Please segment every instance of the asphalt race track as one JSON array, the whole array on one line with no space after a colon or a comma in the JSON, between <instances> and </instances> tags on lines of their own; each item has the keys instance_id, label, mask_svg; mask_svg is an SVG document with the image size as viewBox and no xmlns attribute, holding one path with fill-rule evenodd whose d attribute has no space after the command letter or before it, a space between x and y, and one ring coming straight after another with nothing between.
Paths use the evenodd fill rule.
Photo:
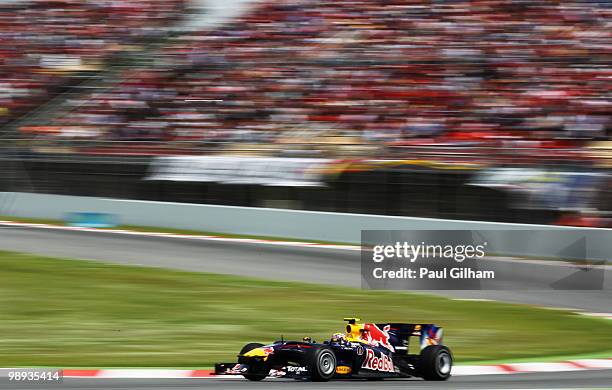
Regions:
<instances>
[{"instance_id":1,"label":"asphalt race track","mask_svg":"<svg viewBox=\"0 0 612 390\"><path fill-rule=\"evenodd\" d=\"M0 249L33 253L50 256L97 260L122 264L139 265L195 271L252 276L278 280L290 280L361 287L360 267L360 255L358 251L335 250L330 249L290 247L220 241L209 241L89 232L17 227L0 227ZM492 299L510 302L583 310L589 312L612 313L612 278L607 270L606 290L590 291L529 291L531 285L522 278L512 281L515 290L491 291L437 291L433 293L459 298ZM527 269L521 274L549 274L556 271L556 265L541 269ZM518 268L529 266L515 261L512 266Z\"/></svg>"},{"instance_id":2,"label":"asphalt race track","mask_svg":"<svg viewBox=\"0 0 612 390\"><path fill-rule=\"evenodd\" d=\"M288 388L304 390L311 390L350 389L354 390L367 389L400 389L415 390L456 389L581 389L610 388L612 384L612 370L600 370L602 371L529 374L494 375L455 377L446 382L425 382L421 380L386 380L381 382L355 381L334 381L326 383L320 383L300 382L287 380L271 379L260 382L250 382L244 379L157 379L153 380L131 379L65 379L63 383L48 384L38 383L22 383L18 384L4 382L0 383L0 389L8 389L41 390L45 389L96 390L104 389L115 390L127 389L134 390L162 389L167 390L196 389L221 389L225 390L242 389L283 389Z\"/></svg>"}]
</instances>

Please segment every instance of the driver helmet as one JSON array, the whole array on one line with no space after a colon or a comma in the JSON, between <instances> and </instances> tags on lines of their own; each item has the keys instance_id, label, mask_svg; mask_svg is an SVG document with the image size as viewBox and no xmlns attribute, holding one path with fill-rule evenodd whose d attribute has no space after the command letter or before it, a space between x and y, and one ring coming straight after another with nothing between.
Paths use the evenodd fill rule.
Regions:
<instances>
[{"instance_id":1,"label":"driver helmet","mask_svg":"<svg viewBox=\"0 0 612 390\"><path fill-rule=\"evenodd\" d=\"M346 336L344 333L336 333L332 335L332 337L331 341L333 342L344 343L347 341Z\"/></svg>"}]
</instances>

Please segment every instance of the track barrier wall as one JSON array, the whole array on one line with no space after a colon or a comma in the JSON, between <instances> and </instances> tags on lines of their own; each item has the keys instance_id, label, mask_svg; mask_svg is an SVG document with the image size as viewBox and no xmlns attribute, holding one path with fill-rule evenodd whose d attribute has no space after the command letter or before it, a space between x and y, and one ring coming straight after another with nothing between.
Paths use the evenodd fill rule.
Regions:
<instances>
[{"instance_id":1,"label":"track barrier wall","mask_svg":"<svg viewBox=\"0 0 612 390\"><path fill-rule=\"evenodd\" d=\"M274 209L147 201L11 192L0 192L0 214L8 217L59 220L65 220L66 216L81 213L105 215L122 225L142 226L232 234L356 244L361 243L361 230L464 230L487 231L486 237L502 255L541 257L544 253L547 257L560 258L556 254L572 243L567 241L567 235L561 234L557 236L552 233L547 240L529 240L529 230L574 231L586 237L587 258L609 260L609 243L612 239L612 229L578 228L552 226L419 218ZM525 236L513 234L511 241L503 232L508 230L525 230Z\"/></svg>"}]
</instances>

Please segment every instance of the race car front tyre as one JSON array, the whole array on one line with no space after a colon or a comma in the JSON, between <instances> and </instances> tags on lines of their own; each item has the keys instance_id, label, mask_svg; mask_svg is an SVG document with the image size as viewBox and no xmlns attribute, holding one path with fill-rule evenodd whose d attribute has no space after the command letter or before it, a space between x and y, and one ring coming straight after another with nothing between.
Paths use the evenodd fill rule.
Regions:
<instances>
[{"instance_id":1,"label":"race car front tyre","mask_svg":"<svg viewBox=\"0 0 612 390\"><path fill-rule=\"evenodd\" d=\"M428 381L444 381L450 378L452 366L452 355L450 351L446 346L438 345L429 346L422 350L419 358L418 369L419 376Z\"/></svg>"},{"instance_id":2,"label":"race car front tyre","mask_svg":"<svg viewBox=\"0 0 612 390\"><path fill-rule=\"evenodd\" d=\"M332 349L327 346L319 346L308 351L306 357L305 361L310 373L312 381L321 382L328 381L335 375L337 362L336 357Z\"/></svg>"},{"instance_id":3,"label":"race car front tyre","mask_svg":"<svg viewBox=\"0 0 612 390\"><path fill-rule=\"evenodd\" d=\"M244 364L248 365L248 369L246 373L242 374L245 378L251 381L260 381L264 379L268 376L270 370L266 362L256 359L240 356L237 363ZM257 343L249 343L244 346L240 351L240 355L242 355L254 349L262 347L265 344Z\"/></svg>"}]
</instances>

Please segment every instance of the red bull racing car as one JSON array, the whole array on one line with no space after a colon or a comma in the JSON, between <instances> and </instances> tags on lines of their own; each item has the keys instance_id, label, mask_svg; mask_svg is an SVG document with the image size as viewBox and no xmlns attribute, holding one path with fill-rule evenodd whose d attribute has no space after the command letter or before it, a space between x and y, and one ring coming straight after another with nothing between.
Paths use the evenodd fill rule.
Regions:
<instances>
[{"instance_id":1,"label":"red bull racing car","mask_svg":"<svg viewBox=\"0 0 612 390\"><path fill-rule=\"evenodd\" d=\"M442 329L433 324L381 323L358 323L358 318L347 318L346 332L334 334L330 340L318 343L307 337L300 341L277 341L271 344L250 343L244 346L239 354L237 363L220 363L215 365L215 374L220 375L243 375L247 380L260 381L267 377L278 377L319 381L348 378L374 379L419 377L426 380L439 381L447 380L451 375L453 358L450 349L442 344ZM411 339L417 339L420 344L410 346ZM414 350L418 353L409 353Z\"/></svg>"}]
</instances>

